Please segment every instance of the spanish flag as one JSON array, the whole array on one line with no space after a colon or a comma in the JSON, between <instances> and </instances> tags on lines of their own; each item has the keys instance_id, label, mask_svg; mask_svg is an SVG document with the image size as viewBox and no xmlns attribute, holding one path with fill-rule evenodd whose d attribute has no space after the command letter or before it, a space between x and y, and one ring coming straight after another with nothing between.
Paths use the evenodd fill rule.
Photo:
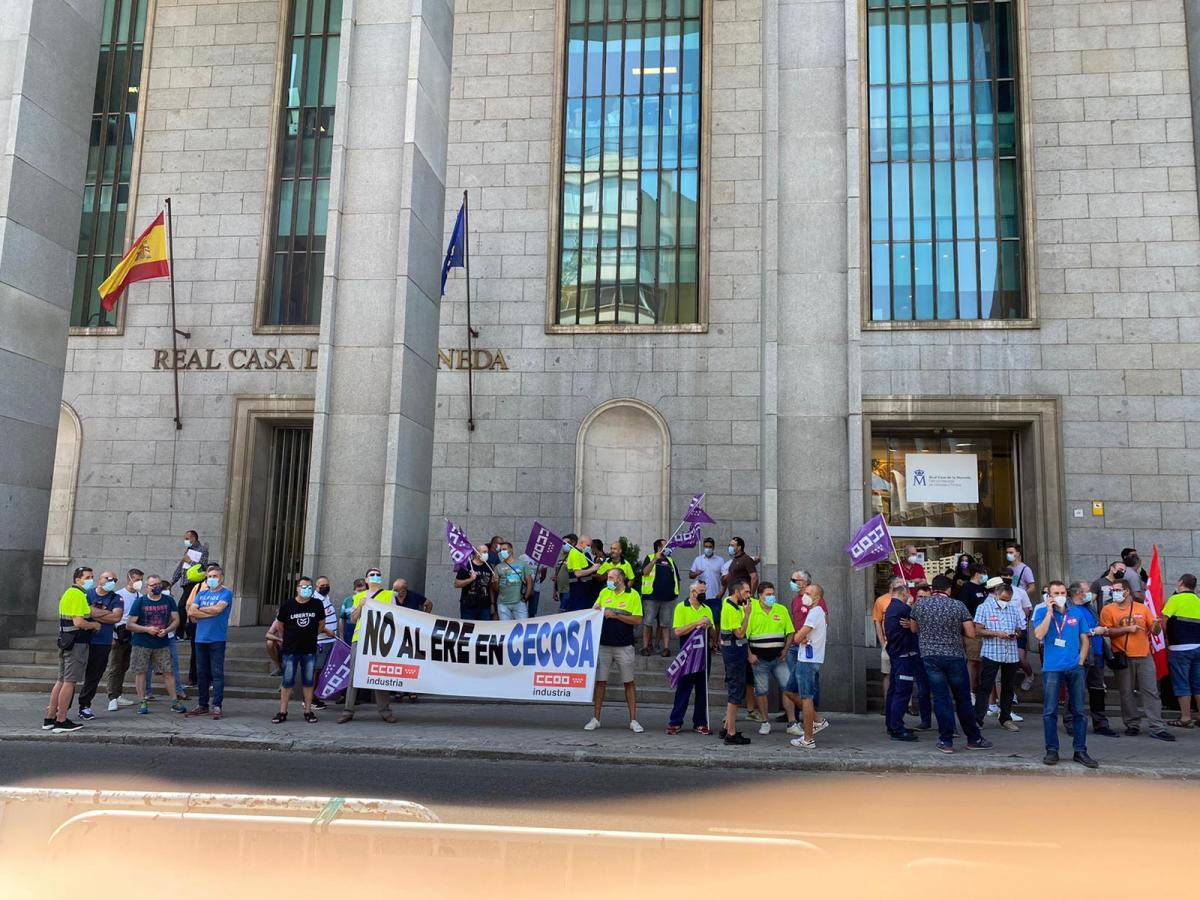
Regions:
<instances>
[{"instance_id":1,"label":"spanish flag","mask_svg":"<svg viewBox=\"0 0 1200 900\"><path fill-rule=\"evenodd\" d=\"M111 311L128 285L140 281L170 275L167 240L164 213L160 212L153 222L134 242L132 247L98 289L104 311Z\"/></svg>"}]
</instances>

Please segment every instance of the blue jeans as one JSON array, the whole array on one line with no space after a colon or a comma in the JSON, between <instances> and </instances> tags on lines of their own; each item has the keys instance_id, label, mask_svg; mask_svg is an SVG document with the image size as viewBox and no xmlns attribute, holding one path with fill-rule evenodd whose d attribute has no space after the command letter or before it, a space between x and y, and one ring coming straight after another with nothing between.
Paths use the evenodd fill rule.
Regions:
<instances>
[{"instance_id":1,"label":"blue jeans","mask_svg":"<svg viewBox=\"0 0 1200 900\"><path fill-rule=\"evenodd\" d=\"M1176 697L1195 696L1200 696L1200 648L1180 651L1168 650L1168 664L1171 680L1172 690Z\"/></svg>"},{"instance_id":2,"label":"blue jeans","mask_svg":"<svg viewBox=\"0 0 1200 900\"><path fill-rule=\"evenodd\" d=\"M753 687L755 696L766 696L769 692L770 679L773 674L781 689L786 689L790 675L786 657L782 655L773 660L764 660L760 658L753 666Z\"/></svg>"},{"instance_id":3,"label":"blue jeans","mask_svg":"<svg viewBox=\"0 0 1200 900\"><path fill-rule=\"evenodd\" d=\"M534 591L528 603L528 617L533 618L538 616L538 611L540 603L540 591Z\"/></svg>"},{"instance_id":4,"label":"blue jeans","mask_svg":"<svg viewBox=\"0 0 1200 900\"><path fill-rule=\"evenodd\" d=\"M944 656L924 656L922 658L931 689L934 714L937 720L940 744L953 745L955 713L969 744L982 739L975 717L970 694L970 681L965 658Z\"/></svg>"},{"instance_id":5,"label":"blue jeans","mask_svg":"<svg viewBox=\"0 0 1200 900\"><path fill-rule=\"evenodd\" d=\"M301 681L302 687L312 687L315 681L316 661L316 654L283 654L282 659L282 687L289 690L293 688L298 674Z\"/></svg>"},{"instance_id":6,"label":"blue jeans","mask_svg":"<svg viewBox=\"0 0 1200 900\"><path fill-rule=\"evenodd\" d=\"M464 620L479 621L491 621L491 612L490 607L468 607L460 603L460 619Z\"/></svg>"},{"instance_id":7,"label":"blue jeans","mask_svg":"<svg viewBox=\"0 0 1200 900\"><path fill-rule=\"evenodd\" d=\"M209 706L209 688L211 679L212 693L212 705L218 707L223 705L225 651L226 642L208 642L204 643L193 643L196 656L199 693L198 702L199 707L205 708Z\"/></svg>"},{"instance_id":8,"label":"blue jeans","mask_svg":"<svg viewBox=\"0 0 1200 900\"><path fill-rule=\"evenodd\" d=\"M1046 751L1058 753L1059 747L1057 725L1060 689L1064 683L1067 688L1067 704L1070 715L1074 752L1086 752L1087 719L1084 713L1085 670L1078 666L1070 670L1053 672L1042 671L1043 691L1043 720Z\"/></svg>"}]
</instances>

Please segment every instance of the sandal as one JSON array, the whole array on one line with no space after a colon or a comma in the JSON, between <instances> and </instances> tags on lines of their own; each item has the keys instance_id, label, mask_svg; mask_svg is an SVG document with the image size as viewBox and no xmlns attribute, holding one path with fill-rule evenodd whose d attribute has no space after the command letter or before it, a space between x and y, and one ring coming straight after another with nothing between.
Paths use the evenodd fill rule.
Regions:
<instances>
[{"instance_id":1,"label":"sandal","mask_svg":"<svg viewBox=\"0 0 1200 900\"><path fill-rule=\"evenodd\" d=\"M1188 729L1192 729L1196 727L1196 723L1194 719L1185 720L1177 719L1175 720L1169 720L1165 723L1171 727Z\"/></svg>"},{"instance_id":2,"label":"sandal","mask_svg":"<svg viewBox=\"0 0 1200 900\"><path fill-rule=\"evenodd\" d=\"M279 724L283 723L287 721L287 712L280 712L275 714L271 721L274 724Z\"/></svg>"}]
</instances>

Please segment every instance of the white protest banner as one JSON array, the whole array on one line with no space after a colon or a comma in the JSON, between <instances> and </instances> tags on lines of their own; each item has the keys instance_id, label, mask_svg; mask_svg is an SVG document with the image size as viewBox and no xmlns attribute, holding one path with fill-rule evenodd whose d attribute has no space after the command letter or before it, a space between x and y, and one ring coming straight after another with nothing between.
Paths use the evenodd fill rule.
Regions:
<instances>
[{"instance_id":1,"label":"white protest banner","mask_svg":"<svg viewBox=\"0 0 1200 900\"><path fill-rule=\"evenodd\" d=\"M603 612L592 610L514 621L465 621L367 600L363 610L361 634L354 646L354 687L359 688L470 697L565 702L591 702Z\"/></svg>"},{"instance_id":2,"label":"white protest banner","mask_svg":"<svg viewBox=\"0 0 1200 900\"><path fill-rule=\"evenodd\" d=\"M944 503L979 503L977 456L973 454L942 454L906 453L905 458L907 501L913 503L925 502Z\"/></svg>"}]
</instances>

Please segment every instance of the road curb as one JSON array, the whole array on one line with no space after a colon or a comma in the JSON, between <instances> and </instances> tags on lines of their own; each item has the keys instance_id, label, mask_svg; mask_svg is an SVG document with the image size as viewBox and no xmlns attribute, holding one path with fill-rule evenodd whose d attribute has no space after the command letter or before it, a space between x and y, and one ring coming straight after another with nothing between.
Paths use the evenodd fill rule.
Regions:
<instances>
[{"instance_id":1,"label":"road curb","mask_svg":"<svg viewBox=\"0 0 1200 900\"><path fill-rule=\"evenodd\" d=\"M1200 772L1178 768L1145 769L1131 766L1103 766L1098 770L1087 770L1066 759L1055 767L1024 761L989 762L986 757L973 757L979 761L968 763L962 758L931 757L930 762L915 762L910 758L879 757L863 758L797 751L795 755L746 757L711 753L688 757L639 754L635 764L745 771L896 775L1006 775L1072 777L1111 777L1194 781L1200 779ZM402 744L391 747L372 745L349 745L335 741L282 738L272 739L155 733L139 734L108 734L95 732L69 735L13 734L0 736L0 744L8 741L74 743L271 752L301 752L403 758L468 758L476 760L582 763L601 765L630 765L629 753L589 749L519 748Z\"/></svg>"}]
</instances>

